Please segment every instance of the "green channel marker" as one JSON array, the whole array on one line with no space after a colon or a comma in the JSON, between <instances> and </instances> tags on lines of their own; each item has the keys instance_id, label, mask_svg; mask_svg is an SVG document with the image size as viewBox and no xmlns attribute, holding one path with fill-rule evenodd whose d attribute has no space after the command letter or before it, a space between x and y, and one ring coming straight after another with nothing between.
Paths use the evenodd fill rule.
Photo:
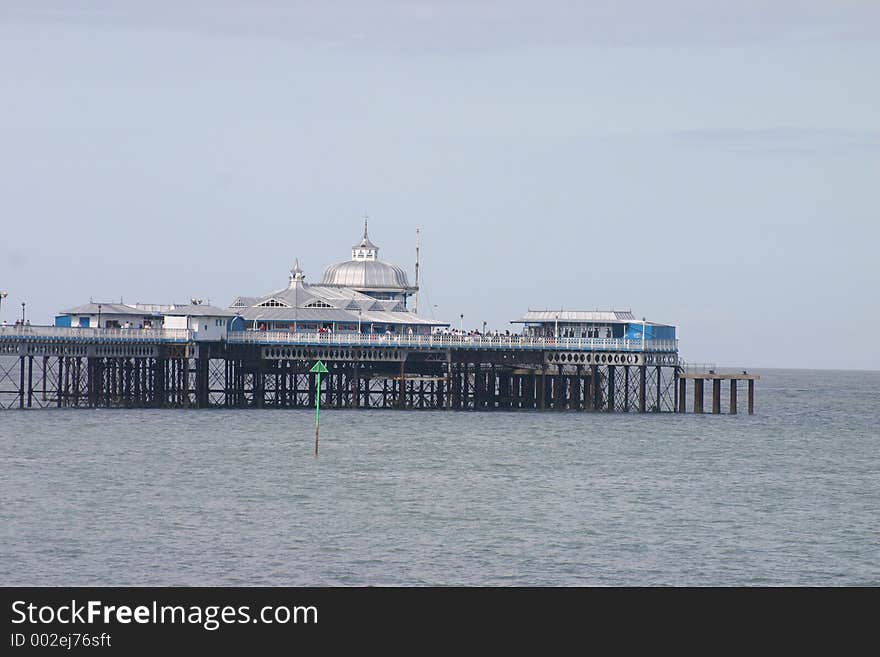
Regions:
<instances>
[{"instance_id":1,"label":"green channel marker","mask_svg":"<svg viewBox=\"0 0 880 657\"><path fill-rule=\"evenodd\" d=\"M315 364L309 371L316 374L316 416L315 439L315 454L317 458L318 452L319 430L320 402L321 380L321 373L328 373L328 370L322 361L318 360Z\"/></svg>"}]
</instances>

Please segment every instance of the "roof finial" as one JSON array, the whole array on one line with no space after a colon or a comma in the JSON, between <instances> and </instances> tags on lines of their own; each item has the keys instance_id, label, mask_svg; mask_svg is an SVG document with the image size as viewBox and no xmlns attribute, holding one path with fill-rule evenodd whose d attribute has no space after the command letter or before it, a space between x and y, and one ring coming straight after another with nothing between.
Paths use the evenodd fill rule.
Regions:
<instances>
[{"instance_id":1,"label":"roof finial","mask_svg":"<svg viewBox=\"0 0 880 657\"><path fill-rule=\"evenodd\" d=\"M290 270L291 274L289 278L291 286L294 286L295 281L299 281L303 280L305 276L302 269L301 269L297 258L296 257L294 267Z\"/></svg>"},{"instance_id":2,"label":"roof finial","mask_svg":"<svg viewBox=\"0 0 880 657\"><path fill-rule=\"evenodd\" d=\"M364 240L368 240L368 215L366 211L365 210L364 217Z\"/></svg>"}]
</instances>

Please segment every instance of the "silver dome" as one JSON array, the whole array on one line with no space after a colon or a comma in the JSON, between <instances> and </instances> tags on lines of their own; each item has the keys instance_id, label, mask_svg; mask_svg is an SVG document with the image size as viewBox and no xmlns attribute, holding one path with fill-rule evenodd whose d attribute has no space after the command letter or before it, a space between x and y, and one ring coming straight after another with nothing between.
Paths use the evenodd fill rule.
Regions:
<instances>
[{"instance_id":1,"label":"silver dome","mask_svg":"<svg viewBox=\"0 0 880 657\"><path fill-rule=\"evenodd\" d=\"M325 271L320 285L342 286L357 289L375 289L398 290L403 291L409 288L407 276L404 270L398 266L376 260L352 260L330 265Z\"/></svg>"}]
</instances>

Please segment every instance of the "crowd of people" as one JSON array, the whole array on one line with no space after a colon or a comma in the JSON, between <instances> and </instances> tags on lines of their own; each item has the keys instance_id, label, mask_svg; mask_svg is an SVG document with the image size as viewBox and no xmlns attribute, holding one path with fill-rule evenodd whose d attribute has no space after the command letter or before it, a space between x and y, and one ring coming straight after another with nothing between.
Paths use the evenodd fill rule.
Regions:
<instances>
[{"instance_id":1,"label":"crowd of people","mask_svg":"<svg viewBox=\"0 0 880 657\"><path fill-rule=\"evenodd\" d=\"M475 329L466 331L447 327L442 327L434 330L433 334L447 336L472 337L495 338L508 338L512 336L509 330L502 332L498 330L490 330L483 333Z\"/></svg>"}]
</instances>

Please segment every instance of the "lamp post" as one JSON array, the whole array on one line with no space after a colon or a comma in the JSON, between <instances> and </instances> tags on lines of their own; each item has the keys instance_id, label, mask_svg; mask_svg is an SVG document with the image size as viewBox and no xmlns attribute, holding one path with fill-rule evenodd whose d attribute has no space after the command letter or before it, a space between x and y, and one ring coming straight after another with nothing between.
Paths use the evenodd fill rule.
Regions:
<instances>
[{"instance_id":1,"label":"lamp post","mask_svg":"<svg viewBox=\"0 0 880 657\"><path fill-rule=\"evenodd\" d=\"M464 333L463 332L463 314L464 313L460 314L460 332Z\"/></svg>"},{"instance_id":2,"label":"lamp post","mask_svg":"<svg viewBox=\"0 0 880 657\"><path fill-rule=\"evenodd\" d=\"M360 336L361 332L362 312L361 308L358 311L358 335Z\"/></svg>"},{"instance_id":3,"label":"lamp post","mask_svg":"<svg viewBox=\"0 0 880 657\"><path fill-rule=\"evenodd\" d=\"M8 292L6 291L0 291L0 310L2 310L2 300L6 298L8 296Z\"/></svg>"},{"instance_id":4,"label":"lamp post","mask_svg":"<svg viewBox=\"0 0 880 657\"><path fill-rule=\"evenodd\" d=\"M23 326L25 323L25 312L26 302L22 302L21 304L22 310L22 318L21 322Z\"/></svg>"},{"instance_id":5,"label":"lamp post","mask_svg":"<svg viewBox=\"0 0 880 657\"><path fill-rule=\"evenodd\" d=\"M101 325L101 317L102 305L98 304L97 326L99 329Z\"/></svg>"},{"instance_id":6,"label":"lamp post","mask_svg":"<svg viewBox=\"0 0 880 657\"><path fill-rule=\"evenodd\" d=\"M558 327L559 314L557 313L555 316L555 321L554 338L558 339L559 336Z\"/></svg>"},{"instance_id":7,"label":"lamp post","mask_svg":"<svg viewBox=\"0 0 880 657\"><path fill-rule=\"evenodd\" d=\"M484 321L482 323L482 335L485 336L486 334L486 329L487 323L488 322Z\"/></svg>"}]
</instances>

